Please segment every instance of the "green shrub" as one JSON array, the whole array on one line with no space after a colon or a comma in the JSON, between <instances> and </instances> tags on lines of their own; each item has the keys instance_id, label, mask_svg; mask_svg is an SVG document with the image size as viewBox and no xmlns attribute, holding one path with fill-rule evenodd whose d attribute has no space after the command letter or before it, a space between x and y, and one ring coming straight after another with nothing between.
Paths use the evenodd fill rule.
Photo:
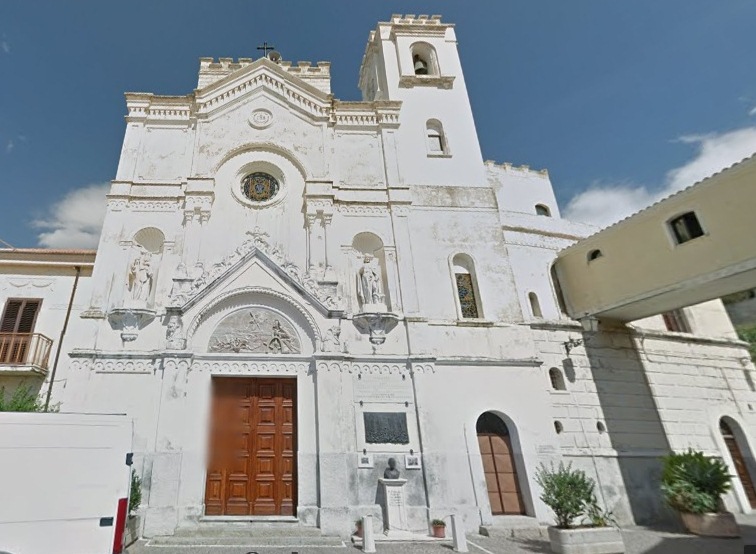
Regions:
<instances>
[{"instance_id":1,"label":"green shrub","mask_svg":"<svg viewBox=\"0 0 756 554\"><path fill-rule=\"evenodd\" d=\"M595 482L591 479L581 470L573 470L571 462L567 467L562 461L555 470L553 464L547 469L542 463L536 473L536 482L544 489L540 499L554 511L558 528L570 528L574 519L586 513L588 507L595 499L594 492Z\"/></svg>"},{"instance_id":2,"label":"green shrub","mask_svg":"<svg viewBox=\"0 0 756 554\"><path fill-rule=\"evenodd\" d=\"M732 478L725 463L719 458L705 456L702 452L690 449L686 452L671 454L663 458L663 469L661 483L661 489L664 497L668 504L678 511L697 514L714 512L718 511L721 496L730 490Z\"/></svg>"},{"instance_id":3,"label":"green shrub","mask_svg":"<svg viewBox=\"0 0 756 554\"><path fill-rule=\"evenodd\" d=\"M447 526L446 525L445 521L441 519L433 519L431 523L432 526L443 527Z\"/></svg>"},{"instance_id":4,"label":"green shrub","mask_svg":"<svg viewBox=\"0 0 756 554\"><path fill-rule=\"evenodd\" d=\"M142 480L132 468L131 479L131 487L129 501L129 513L132 514L138 509L141 504L142 496L141 485L142 487Z\"/></svg>"},{"instance_id":5,"label":"green shrub","mask_svg":"<svg viewBox=\"0 0 756 554\"><path fill-rule=\"evenodd\" d=\"M603 509L601 508L595 495L594 495L589 503L586 505L585 514L590 526L597 527L617 526L617 522L612 511Z\"/></svg>"},{"instance_id":6,"label":"green shrub","mask_svg":"<svg viewBox=\"0 0 756 554\"><path fill-rule=\"evenodd\" d=\"M6 392L4 387L0 388L0 412L44 412L44 405L40 399L32 390L30 386L26 385L19 385L10 397L6 400Z\"/></svg>"}]
</instances>

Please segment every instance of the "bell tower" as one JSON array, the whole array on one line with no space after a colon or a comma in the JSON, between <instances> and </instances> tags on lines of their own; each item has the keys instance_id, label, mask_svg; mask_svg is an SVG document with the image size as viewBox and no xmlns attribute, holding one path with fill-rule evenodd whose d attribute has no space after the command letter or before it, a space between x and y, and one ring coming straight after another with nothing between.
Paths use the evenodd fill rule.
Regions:
<instances>
[{"instance_id":1,"label":"bell tower","mask_svg":"<svg viewBox=\"0 0 756 554\"><path fill-rule=\"evenodd\" d=\"M397 132L397 154L400 176L406 184L460 186L487 186L483 162L468 95L459 57L453 24L442 23L440 16L391 15L391 22L382 22L371 32L361 67L359 84L364 101L401 101L400 126Z\"/></svg>"}]
</instances>

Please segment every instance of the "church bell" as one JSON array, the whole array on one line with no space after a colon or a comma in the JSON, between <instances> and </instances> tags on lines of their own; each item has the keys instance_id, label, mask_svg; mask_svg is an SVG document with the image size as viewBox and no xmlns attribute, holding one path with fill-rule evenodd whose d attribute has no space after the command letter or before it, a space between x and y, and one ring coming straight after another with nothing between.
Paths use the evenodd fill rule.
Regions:
<instances>
[{"instance_id":1,"label":"church bell","mask_svg":"<svg viewBox=\"0 0 756 554\"><path fill-rule=\"evenodd\" d=\"M417 55L414 55L414 71L416 75L428 75L428 64Z\"/></svg>"}]
</instances>

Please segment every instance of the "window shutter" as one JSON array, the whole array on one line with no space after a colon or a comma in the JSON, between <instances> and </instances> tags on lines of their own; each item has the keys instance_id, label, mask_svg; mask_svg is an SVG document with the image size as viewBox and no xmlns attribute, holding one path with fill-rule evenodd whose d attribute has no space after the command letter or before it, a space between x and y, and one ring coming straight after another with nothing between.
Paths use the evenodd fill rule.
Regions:
<instances>
[{"instance_id":1,"label":"window shutter","mask_svg":"<svg viewBox=\"0 0 756 554\"><path fill-rule=\"evenodd\" d=\"M15 331L15 327L19 312L20 313L23 301L19 300L8 300L4 312L2 322L0 325L0 332L4 332L11 333Z\"/></svg>"},{"instance_id":2,"label":"window shutter","mask_svg":"<svg viewBox=\"0 0 756 554\"><path fill-rule=\"evenodd\" d=\"M0 326L0 332L11 333L30 333L33 331L37 313L41 303L41 300L8 300L6 306Z\"/></svg>"},{"instance_id":3,"label":"window shutter","mask_svg":"<svg viewBox=\"0 0 756 554\"><path fill-rule=\"evenodd\" d=\"M21 333L31 333L33 330L37 312L40 304L39 300L26 300L20 314L16 332Z\"/></svg>"}]
</instances>

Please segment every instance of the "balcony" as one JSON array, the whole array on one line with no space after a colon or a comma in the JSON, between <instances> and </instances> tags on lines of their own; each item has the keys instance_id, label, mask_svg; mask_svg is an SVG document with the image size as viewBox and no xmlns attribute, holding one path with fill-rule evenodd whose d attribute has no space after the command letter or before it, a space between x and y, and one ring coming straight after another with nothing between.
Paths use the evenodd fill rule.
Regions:
<instances>
[{"instance_id":1,"label":"balcony","mask_svg":"<svg viewBox=\"0 0 756 554\"><path fill-rule=\"evenodd\" d=\"M39 333L0 333L0 375L17 375L21 376L36 375L45 376L48 369L49 357L53 340Z\"/></svg>"}]
</instances>

